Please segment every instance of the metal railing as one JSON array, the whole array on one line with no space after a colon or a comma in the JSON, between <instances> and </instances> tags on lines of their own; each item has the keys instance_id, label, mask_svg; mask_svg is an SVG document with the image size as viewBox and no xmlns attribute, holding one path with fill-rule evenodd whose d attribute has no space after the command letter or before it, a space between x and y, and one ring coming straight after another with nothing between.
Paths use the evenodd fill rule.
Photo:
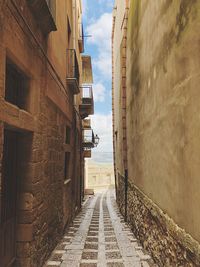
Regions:
<instances>
[{"instance_id":1,"label":"metal railing","mask_svg":"<svg viewBox=\"0 0 200 267\"><path fill-rule=\"evenodd\" d=\"M79 70L78 62L76 53L75 49L67 49L67 78L72 79L76 79L78 84L79 84L80 75Z\"/></svg>"},{"instance_id":2,"label":"metal railing","mask_svg":"<svg viewBox=\"0 0 200 267\"><path fill-rule=\"evenodd\" d=\"M83 147L86 148L93 148L98 146L100 138L99 138L97 134L95 136L93 130L91 129L86 129L88 128L84 129L83 130Z\"/></svg>"},{"instance_id":3,"label":"metal railing","mask_svg":"<svg viewBox=\"0 0 200 267\"><path fill-rule=\"evenodd\" d=\"M83 129L83 147L90 147L90 148L94 147L95 144L94 133L92 129Z\"/></svg>"},{"instance_id":4,"label":"metal railing","mask_svg":"<svg viewBox=\"0 0 200 267\"><path fill-rule=\"evenodd\" d=\"M91 104L92 106L93 102L93 93L92 86L90 85L85 85L81 87L82 89L82 102L83 106L84 104L86 105Z\"/></svg>"}]
</instances>

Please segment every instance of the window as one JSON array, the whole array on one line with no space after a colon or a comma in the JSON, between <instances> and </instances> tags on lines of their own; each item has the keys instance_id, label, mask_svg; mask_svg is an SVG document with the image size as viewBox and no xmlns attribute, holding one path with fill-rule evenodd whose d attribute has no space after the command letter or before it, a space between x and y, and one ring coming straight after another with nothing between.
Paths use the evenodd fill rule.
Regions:
<instances>
[{"instance_id":1,"label":"window","mask_svg":"<svg viewBox=\"0 0 200 267\"><path fill-rule=\"evenodd\" d=\"M70 127L66 126L66 131L65 142L66 144L70 144L71 135L71 131Z\"/></svg>"},{"instance_id":2,"label":"window","mask_svg":"<svg viewBox=\"0 0 200 267\"><path fill-rule=\"evenodd\" d=\"M30 93L29 82L29 78L14 64L8 59L7 58L6 65L6 71L5 92L5 100L15 105L21 109L28 110L29 112L29 97Z\"/></svg>"},{"instance_id":3,"label":"window","mask_svg":"<svg viewBox=\"0 0 200 267\"><path fill-rule=\"evenodd\" d=\"M47 4L51 13L55 23L56 23L56 0L46 0L47 2Z\"/></svg>"},{"instance_id":4,"label":"window","mask_svg":"<svg viewBox=\"0 0 200 267\"><path fill-rule=\"evenodd\" d=\"M65 156L64 171L64 179L65 181L69 179L69 173L70 159L70 152L65 152Z\"/></svg>"}]
</instances>

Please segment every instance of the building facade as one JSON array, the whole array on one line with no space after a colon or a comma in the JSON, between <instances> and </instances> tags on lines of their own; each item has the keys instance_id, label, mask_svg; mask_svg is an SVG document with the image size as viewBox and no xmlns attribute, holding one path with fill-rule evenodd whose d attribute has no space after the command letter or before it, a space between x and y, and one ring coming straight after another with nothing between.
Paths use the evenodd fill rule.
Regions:
<instances>
[{"instance_id":1,"label":"building facade","mask_svg":"<svg viewBox=\"0 0 200 267\"><path fill-rule=\"evenodd\" d=\"M85 188L90 190L94 190L94 192L100 191L103 189L109 189L114 188L115 185L114 172L113 164L111 163L100 163L89 160L87 160L85 166L85 179L86 181Z\"/></svg>"},{"instance_id":2,"label":"building facade","mask_svg":"<svg viewBox=\"0 0 200 267\"><path fill-rule=\"evenodd\" d=\"M85 103L85 97L81 86L85 79L85 73L91 73L87 81L92 83L91 76L92 71L90 57L83 56L84 48L84 39L81 20L82 12L81 0L29 0L2 0L0 4L0 215L0 265L4 267L11 266L36 267L42 266L64 231L80 208L83 197L84 177L83 123L84 118L93 113L93 104L92 89L90 89L89 102Z\"/></svg>"},{"instance_id":3,"label":"building facade","mask_svg":"<svg viewBox=\"0 0 200 267\"><path fill-rule=\"evenodd\" d=\"M200 65L199 56L199 49L200 37L197 33L200 25L200 1L152 1L138 0L124 1L116 0L113 15L113 112L113 119L114 127L113 136L114 142L115 174L117 193L117 200L121 210L127 220L132 226L134 233L160 266L200 266L200 228L200 213L198 209L198 205L200 198L199 182L200 164L199 132L200 128L199 111L200 96L198 86L200 77L199 72Z\"/></svg>"}]
</instances>

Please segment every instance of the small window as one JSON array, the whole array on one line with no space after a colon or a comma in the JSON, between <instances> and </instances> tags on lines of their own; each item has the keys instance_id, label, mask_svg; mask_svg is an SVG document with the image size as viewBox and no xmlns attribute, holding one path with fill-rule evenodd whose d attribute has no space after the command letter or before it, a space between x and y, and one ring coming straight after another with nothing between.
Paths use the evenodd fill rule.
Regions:
<instances>
[{"instance_id":1,"label":"small window","mask_svg":"<svg viewBox=\"0 0 200 267\"><path fill-rule=\"evenodd\" d=\"M70 127L66 126L66 131L65 142L66 144L70 144L71 135L71 131Z\"/></svg>"},{"instance_id":2,"label":"small window","mask_svg":"<svg viewBox=\"0 0 200 267\"><path fill-rule=\"evenodd\" d=\"M30 93L29 84L29 78L14 64L9 60L7 58L6 65L6 71L5 92L5 100L15 105L21 109L23 109L29 111L29 97Z\"/></svg>"},{"instance_id":3,"label":"small window","mask_svg":"<svg viewBox=\"0 0 200 267\"><path fill-rule=\"evenodd\" d=\"M65 152L65 161L64 165L65 163L64 168L64 179L65 181L69 179L69 173L70 159L70 153L69 152Z\"/></svg>"}]
</instances>

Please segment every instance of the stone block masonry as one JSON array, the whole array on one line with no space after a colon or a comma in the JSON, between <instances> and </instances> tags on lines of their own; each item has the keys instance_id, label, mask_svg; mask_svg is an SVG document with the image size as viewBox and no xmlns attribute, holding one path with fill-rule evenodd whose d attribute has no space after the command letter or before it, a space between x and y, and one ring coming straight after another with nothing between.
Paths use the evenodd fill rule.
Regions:
<instances>
[{"instance_id":1,"label":"stone block masonry","mask_svg":"<svg viewBox=\"0 0 200 267\"><path fill-rule=\"evenodd\" d=\"M128 182L128 204L127 208L128 212L128 223L136 237L138 238L143 246L152 256L156 263L160 266L200 266L200 248L199 243L183 230L166 214L146 196L132 183ZM122 186L118 191L118 204L120 208L120 212L124 215L124 203L119 199L124 199L124 191ZM124 180L121 175L119 184L123 184Z\"/></svg>"},{"instance_id":2,"label":"stone block masonry","mask_svg":"<svg viewBox=\"0 0 200 267\"><path fill-rule=\"evenodd\" d=\"M67 45L67 33L65 21L66 17L72 11L67 4L69 0L59 2L56 11L61 22L56 34L51 33L47 36L40 28L32 10L25 0L17 1L0 1L0 136L0 197L4 194L13 204L12 194L2 189L1 182L7 185L7 177L2 178L2 161L4 141L4 130L14 133L16 137L16 151L17 159L15 163L17 169L11 178L16 181L17 186L11 190L16 193L15 200L17 204L13 206L13 212L12 217L16 230L8 243L5 237L2 241L2 233L8 233L3 229L8 226L5 215L5 227L0 226L0 266L2 267L2 259L7 261L4 247L9 246L9 251L17 251L7 260L14 261L14 267L41 267L60 239L64 231L80 208L81 198L80 193L72 194L80 188L81 167L82 161L81 142L76 144L74 138L81 140L81 119L77 116L75 125L74 105L72 92L66 84L67 65L65 61ZM28 90L22 92L22 98L14 102L5 97L9 90L16 82L16 77L26 77L25 81L20 80L20 90L22 85ZM70 142L66 145L66 127L70 127ZM70 155L69 164L67 165L65 157L67 151ZM0 202L0 215L3 207L6 207L5 203ZM75 154L79 155L79 160L73 161ZM24 107L20 106L18 102L25 102ZM44 4L44 9L47 1L38 1ZM53 43L60 43L54 48ZM60 41L63 37L64 42Z\"/></svg>"},{"instance_id":3,"label":"stone block masonry","mask_svg":"<svg viewBox=\"0 0 200 267\"><path fill-rule=\"evenodd\" d=\"M2 164L3 150L3 124L4 123L0 122L0 190L1 188L1 182L2 176L1 178L2 168Z\"/></svg>"}]
</instances>

